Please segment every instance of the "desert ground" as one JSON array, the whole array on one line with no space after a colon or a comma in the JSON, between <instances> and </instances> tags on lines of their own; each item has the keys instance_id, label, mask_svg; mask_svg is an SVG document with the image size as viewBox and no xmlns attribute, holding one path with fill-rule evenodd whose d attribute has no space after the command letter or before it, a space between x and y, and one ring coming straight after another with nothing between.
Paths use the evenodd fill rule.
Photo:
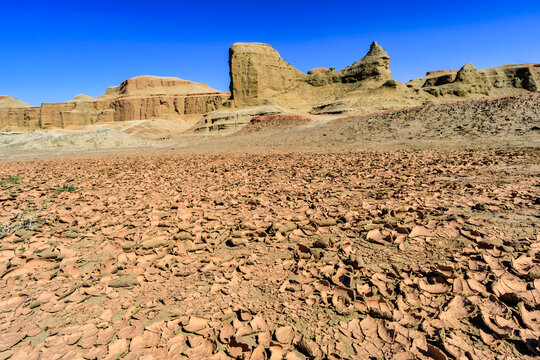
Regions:
<instances>
[{"instance_id":1,"label":"desert ground","mask_svg":"<svg viewBox=\"0 0 540 360\"><path fill-rule=\"evenodd\" d=\"M0 161L0 223L7 224L0 246L0 358L5 359L323 359L395 358L400 359L531 359L539 356L540 314L540 219L540 153L538 148L507 142L473 148L446 141L420 148L402 143L361 150L342 150L340 146L300 151L295 147L285 148L276 133L263 131L259 138L273 139L273 147L241 145L242 135L224 137L203 148L196 142L190 147L142 149L88 154L74 153L35 155ZM229 144L222 153L217 153L219 144Z\"/></svg>"}]
</instances>

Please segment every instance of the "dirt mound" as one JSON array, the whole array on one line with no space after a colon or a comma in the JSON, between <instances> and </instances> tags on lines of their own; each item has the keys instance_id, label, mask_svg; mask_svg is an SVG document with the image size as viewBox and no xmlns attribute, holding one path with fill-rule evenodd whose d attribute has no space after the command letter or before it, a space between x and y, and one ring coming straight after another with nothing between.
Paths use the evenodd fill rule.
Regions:
<instances>
[{"instance_id":1,"label":"dirt mound","mask_svg":"<svg viewBox=\"0 0 540 360\"><path fill-rule=\"evenodd\" d=\"M294 115L273 115L257 116L253 117L250 121L245 127L235 134L241 135L249 133L273 130L282 130L288 128L307 124L312 120L306 116L300 115Z\"/></svg>"},{"instance_id":2,"label":"dirt mound","mask_svg":"<svg viewBox=\"0 0 540 360\"><path fill-rule=\"evenodd\" d=\"M27 108L32 106L28 104L13 97L5 95L1 95L3 96L0 96L0 108Z\"/></svg>"},{"instance_id":3,"label":"dirt mound","mask_svg":"<svg viewBox=\"0 0 540 360\"><path fill-rule=\"evenodd\" d=\"M230 133L238 131L248 124L251 119L255 116L270 115L276 115L285 112L282 108L275 106L255 106L236 109L223 109L206 114L195 124L192 130L193 132L202 133L214 133L218 132L225 133Z\"/></svg>"},{"instance_id":4,"label":"dirt mound","mask_svg":"<svg viewBox=\"0 0 540 360\"><path fill-rule=\"evenodd\" d=\"M492 99L474 100L453 103L423 106L363 117L353 117L334 122L338 127L337 131L346 129L347 135L366 139L403 137L411 139L416 138L480 137L513 135L517 136L530 134L540 129L540 93L529 94Z\"/></svg>"}]
</instances>

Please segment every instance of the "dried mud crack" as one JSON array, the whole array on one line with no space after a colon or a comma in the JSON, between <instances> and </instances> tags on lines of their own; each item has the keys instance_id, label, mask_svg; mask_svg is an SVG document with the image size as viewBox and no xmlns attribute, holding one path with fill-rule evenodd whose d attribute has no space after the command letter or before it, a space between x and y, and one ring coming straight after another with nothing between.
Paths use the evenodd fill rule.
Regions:
<instances>
[{"instance_id":1,"label":"dried mud crack","mask_svg":"<svg viewBox=\"0 0 540 360\"><path fill-rule=\"evenodd\" d=\"M428 359L523 359L539 357L540 317L540 152L536 149L486 149L482 150L370 151L326 154L105 156L83 159L1 162L0 176L0 188L0 268L0 359L361 359L365 358Z\"/></svg>"}]
</instances>

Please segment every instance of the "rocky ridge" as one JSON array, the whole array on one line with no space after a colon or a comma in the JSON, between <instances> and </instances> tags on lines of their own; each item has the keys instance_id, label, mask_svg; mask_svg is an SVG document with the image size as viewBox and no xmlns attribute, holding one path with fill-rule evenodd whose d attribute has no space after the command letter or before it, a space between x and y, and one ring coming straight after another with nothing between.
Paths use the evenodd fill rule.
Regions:
<instances>
[{"instance_id":1,"label":"rocky ridge","mask_svg":"<svg viewBox=\"0 0 540 360\"><path fill-rule=\"evenodd\" d=\"M136 120L163 119L194 122L201 115L218 109L230 94L211 89L208 85L169 77L142 76L126 80L119 86L111 87L101 96L94 98L84 95L78 95L71 101L63 103L45 103L40 107L0 108L0 128L31 129L64 128L72 126L82 126L97 123Z\"/></svg>"},{"instance_id":2,"label":"rocky ridge","mask_svg":"<svg viewBox=\"0 0 540 360\"><path fill-rule=\"evenodd\" d=\"M417 88L420 83L424 81L419 89L437 97L451 95L449 96L465 97L473 95L498 96L512 95L529 92L537 92L540 88L540 64L508 65L480 70L476 69L472 64L468 63L458 71L436 72L428 73L425 78L415 79L408 83L409 87Z\"/></svg>"},{"instance_id":3,"label":"rocky ridge","mask_svg":"<svg viewBox=\"0 0 540 360\"><path fill-rule=\"evenodd\" d=\"M389 70L390 58L387 53L377 42L373 42L367 54L360 60L342 70L323 68L312 69L305 75L284 60L270 45L257 43L238 43L233 45L230 50L231 100L229 106L238 107L275 104L302 111L307 109L316 112L327 107L336 108L335 104L344 103L348 111L376 110L387 110L388 103L393 102L398 106L420 105L432 102L444 102L470 98L509 96L538 91L540 84L540 64L509 65L481 70L468 63L459 70L437 71L428 72L425 77L411 80L407 85L393 79ZM361 102L362 98L369 98L369 103Z\"/></svg>"},{"instance_id":4,"label":"rocky ridge","mask_svg":"<svg viewBox=\"0 0 540 360\"><path fill-rule=\"evenodd\" d=\"M118 121L161 119L186 121L195 125L193 130L197 132L232 132L240 130L255 116L281 113L314 114L341 114L362 115L404 108L465 100L518 95L538 91L540 84L540 64L507 65L480 70L470 63L457 70L430 71L424 77L412 80L405 84L393 79L390 70L390 56L377 42L373 42L364 58L341 70L330 68L315 68L306 73L301 72L285 61L271 45L259 43L235 43L229 49L230 83L230 94L217 91L204 84L174 78L143 76L124 81L121 85L109 88L103 95L96 98L78 94L72 101L55 104L44 104L39 108L30 106L11 98L0 99L0 129L35 129L60 128Z\"/></svg>"},{"instance_id":5,"label":"rocky ridge","mask_svg":"<svg viewBox=\"0 0 540 360\"><path fill-rule=\"evenodd\" d=\"M292 113L331 114L350 114L361 115L429 104L452 102L462 100L517 95L537 91L540 81L540 64L508 65L478 71L470 62L458 70L445 70L428 72L425 77L411 80L406 85L393 79L389 68L390 58L388 54L377 42L373 42L367 54L360 60L342 70L331 68L315 68L304 74L282 59L278 52L269 45L258 43L237 43L230 48L229 57L231 84L231 100L225 104L232 109L231 118L226 118L227 108L221 111L221 126L218 130L242 129L249 121L237 122L233 113L239 108L267 105L277 105Z\"/></svg>"}]
</instances>

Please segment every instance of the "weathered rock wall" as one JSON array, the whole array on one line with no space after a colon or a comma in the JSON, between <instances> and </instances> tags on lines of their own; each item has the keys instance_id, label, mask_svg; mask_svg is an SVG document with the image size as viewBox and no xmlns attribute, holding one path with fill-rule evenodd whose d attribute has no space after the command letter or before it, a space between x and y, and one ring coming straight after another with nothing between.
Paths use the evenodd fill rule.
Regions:
<instances>
[{"instance_id":1,"label":"weathered rock wall","mask_svg":"<svg viewBox=\"0 0 540 360\"><path fill-rule=\"evenodd\" d=\"M129 97L116 99L110 103L108 107L114 111L113 118L114 121L123 121L143 119L168 119L172 120L179 119L184 119L190 115L202 115L220 108L224 101L228 99L228 94L211 94L202 94L181 96L169 95L161 96Z\"/></svg>"},{"instance_id":2,"label":"weathered rock wall","mask_svg":"<svg viewBox=\"0 0 540 360\"><path fill-rule=\"evenodd\" d=\"M96 98L79 95L72 101L61 103L45 103L40 107L0 108L0 128L30 129L63 128L71 126L83 126L96 123L105 122L156 119L163 119L193 122L192 116L205 114L220 108L225 100L229 99L229 94L217 91L204 84L173 78L143 76L124 81L120 86L108 88L105 94Z\"/></svg>"},{"instance_id":3,"label":"weathered rock wall","mask_svg":"<svg viewBox=\"0 0 540 360\"><path fill-rule=\"evenodd\" d=\"M467 64L459 70L444 70L428 72L425 77L412 80L406 86L392 79L389 67L390 58L384 49L374 42L366 56L343 70L336 70L332 68L316 68L305 74L297 70L280 57L279 53L267 44L253 43L237 43L230 48L229 57L231 84L231 106L242 107L266 105L277 105L298 111L309 111L317 113L325 109L353 112L367 113L393 108L452 101L460 99L506 96L522 94L540 90L540 64L510 65L481 70L476 69L472 64Z\"/></svg>"},{"instance_id":4,"label":"weathered rock wall","mask_svg":"<svg viewBox=\"0 0 540 360\"><path fill-rule=\"evenodd\" d=\"M0 108L0 129L27 129L34 130L40 128L40 115L41 109L38 107L28 107L26 108Z\"/></svg>"},{"instance_id":5,"label":"weathered rock wall","mask_svg":"<svg viewBox=\"0 0 540 360\"><path fill-rule=\"evenodd\" d=\"M0 96L0 129L9 129L10 127L17 128L23 128L34 129L39 127L39 117L40 107L32 107L28 104L21 101L13 97L7 96Z\"/></svg>"},{"instance_id":6,"label":"weathered rock wall","mask_svg":"<svg viewBox=\"0 0 540 360\"><path fill-rule=\"evenodd\" d=\"M282 59L278 52L269 45L258 43L236 43L229 49L230 83L231 99L239 106L261 105L267 99L288 91L297 86L299 81L308 77L293 67Z\"/></svg>"}]
</instances>

